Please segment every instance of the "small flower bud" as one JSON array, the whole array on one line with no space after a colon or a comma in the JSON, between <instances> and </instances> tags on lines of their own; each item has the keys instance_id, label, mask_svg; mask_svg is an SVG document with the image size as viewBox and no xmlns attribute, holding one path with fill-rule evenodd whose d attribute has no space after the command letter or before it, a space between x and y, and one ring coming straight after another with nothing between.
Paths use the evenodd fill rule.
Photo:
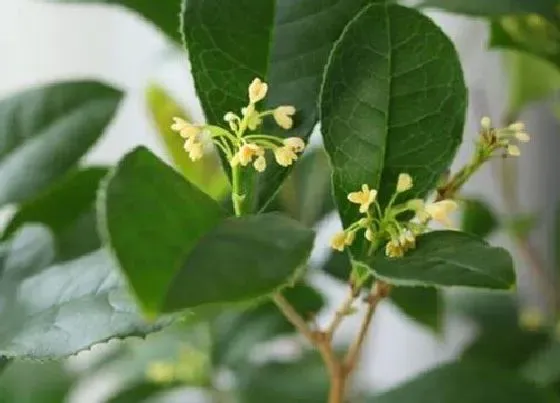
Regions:
<instances>
[{"instance_id":1,"label":"small flower bud","mask_svg":"<svg viewBox=\"0 0 560 403\"><path fill-rule=\"evenodd\" d=\"M487 116L482 118L480 123L481 127L485 130L487 130L491 129L492 125L491 119Z\"/></svg>"},{"instance_id":2,"label":"small flower bud","mask_svg":"<svg viewBox=\"0 0 560 403\"><path fill-rule=\"evenodd\" d=\"M297 156L291 147L285 146L281 147L277 147L274 151L274 155L277 163L282 166L287 167L292 165L293 161L297 160Z\"/></svg>"},{"instance_id":3,"label":"small flower bud","mask_svg":"<svg viewBox=\"0 0 560 403\"><path fill-rule=\"evenodd\" d=\"M509 156L518 157L522 154L521 153L519 148L517 145L513 145L511 144L507 146L507 153Z\"/></svg>"},{"instance_id":4,"label":"small flower bud","mask_svg":"<svg viewBox=\"0 0 560 403\"><path fill-rule=\"evenodd\" d=\"M263 154L256 159L256 160L253 165L256 171L257 170L259 172L264 172L266 168L266 159Z\"/></svg>"},{"instance_id":5,"label":"small flower bud","mask_svg":"<svg viewBox=\"0 0 560 403\"><path fill-rule=\"evenodd\" d=\"M397 193L401 193L405 192L409 190L413 187L413 182L412 178L409 174L403 173L401 173L398 178L397 189L396 188Z\"/></svg>"},{"instance_id":6,"label":"small flower bud","mask_svg":"<svg viewBox=\"0 0 560 403\"><path fill-rule=\"evenodd\" d=\"M520 132L525 131L525 124L521 122L517 122L512 124L507 128L510 130L516 132Z\"/></svg>"},{"instance_id":7,"label":"small flower bud","mask_svg":"<svg viewBox=\"0 0 560 403\"><path fill-rule=\"evenodd\" d=\"M368 241L373 242L375 238L375 235L372 229L368 227L365 233L365 237Z\"/></svg>"},{"instance_id":8,"label":"small flower bud","mask_svg":"<svg viewBox=\"0 0 560 403\"><path fill-rule=\"evenodd\" d=\"M515 135L516 139L523 143L526 143L530 141L530 137L526 132L522 131L518 131Z\"/></svg>"},{"instance_id":9,"label":"small flower bud","mask_svg":"<svg viewBox=\"0 0 560 403\"><path fill-rule=\"evenodd\" d=\"M301 138L297 137L292 137L285 139L283 142L284 145L292 149L295 153L301 152L303 151L305 147L305 143Z\"/></svg>"},{"instance_id":10,"label":"small flower bud","mask_svg":"<svg viewBox=\"0 0 560 403\"><path fill-rule=\"evenodd\" d=\"M293 124L293 116L296 112L295 107L291 106L278 106L273 112L273 116L277 124L282 128L288 130L292 128Z\"/></svg>"},{"instance_id":11,"label":"small flower bud","mask_svg":"<svg viewBox=\"0 0 560 403\"><path fill-rule=\"evenodd\" d=\"M347 245L351 245L355 239L355 231L350 231L346 233L345 244Z\"/></svg>"},{"instance_id":12,"label":"small flower bud","mask_svg":"<svg viewBox=\"0 0 560 403\"><path fill-rule=\"evenodd\" d=\"M251 104L255 104L265 98L268 90L268 85L264 82L258 78L255 78L251 83L248 90L249 98Z\"/></svg>"},{"instance_id":13,"label":"small flower bud","mask_svg":"<svg viewBox=\"0 0 560 403\"><path fill-rule=\"evenodd\" d=\"M331 247L334 249L342 252L344 249L346 245L346 233L343 231L337 233L332 237L331 242Z\"/></svg>"}]
</instances>

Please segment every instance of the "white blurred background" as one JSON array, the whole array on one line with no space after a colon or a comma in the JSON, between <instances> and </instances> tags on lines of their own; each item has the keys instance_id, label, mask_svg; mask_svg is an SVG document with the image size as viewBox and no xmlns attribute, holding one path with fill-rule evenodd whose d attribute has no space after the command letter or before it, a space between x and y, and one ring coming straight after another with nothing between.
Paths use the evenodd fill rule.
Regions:
<instances>
[{"instance_id":1,"label":"white blurred background","mask_svg":"<svg viewBox=\"0 0 560 403\"><path fill-rule=\"evenodd\" d=\"M199 119L203 119L195 97L186 56L171 48L162 35L149 25L132 14L114 7L49 4L36 0L0 0L0 98L30 86L54 81L81 78L101 79L127 90L127 98L111 128L86 159L88 163L113 163L128 150L141 142L162 155L162 149L150 124L144 103L144 90L148 82L155 80L165 85ZM460 318L448 317L444 333L438 337L405 318L391 305L383 305L376 319L358 380L373 388L387 388L437 363L454 357L462 345L472 337L474 329ZM441 14L432 14L435 19L454 40L463 60L470 93L470 109L464 144L457 161L457 165L464 163L472 151L472 142L481 117L486 114L497 120L501 118L507 98L507 82L500 53L485 51L487 32L484 23ZM554 151L560 148L556 124L552 115L537 104L524 115L534 140L524 151L520 161L521 184L520 199L524 208L543 214L542 224L534 239L542 254L551 262L552 249L550 243L555 202L560 196L555 175L559 163ZM488 166L465 190L465 194L483 196L498 208L502 205L491 170ZM519 257L518 263L522 299L527 307L538 306L540 300L526 274L526 262ZM94 403L105 393L111 380L105 379L83 389L75 398L75 402ZM316 283L321 285L334 303L342 297L343 289L327 279L316 278ZM326 246L328 235L336 226L336 217L325 224L317 244ZM343 333L356 329L357 317L346 322ZM512 248L507 239L497 238L498 242ZM321 259L324 254L319 249L314 258Z\"/></svg>"}]
</instances>

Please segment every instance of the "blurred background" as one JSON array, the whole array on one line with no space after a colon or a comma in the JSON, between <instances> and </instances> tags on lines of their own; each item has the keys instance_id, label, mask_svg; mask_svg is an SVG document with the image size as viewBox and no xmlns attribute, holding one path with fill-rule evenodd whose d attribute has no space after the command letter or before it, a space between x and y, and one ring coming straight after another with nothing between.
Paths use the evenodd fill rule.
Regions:
<instances>
[{"instance_id":1,"label":"blurred background","mask_svg":"<svg viewBox=\"0 0 560 403\"><path fill-rule=\"evenodd\" d=\"M87 78L100 79L126 90L126 99L106 134L87 155L84 163L111 165L135 145L144 144L168 160L147 108L146 89L153 83L160 85L184 107L195 121L203 122L202 113L195 95L186 54L174 46L157 30L134 14L121 8L92 5L58 4L29 0L2 0L0 4L0 99L29 87L60 80ZM554 266L555 249L551 240L555 230L556 200L560 199L557 174L560 164L556 152L560 147L555 109L556 99L552 98L529 104L521 116L533 138L517 162L518 186L514 208L520 214L538 212L539 218L530 235L531 250L529 254L504 232L495 233L490 240L508 248L516 258L519 283L520 310L515 318L531 324L551 314L551 308L543 294L538 274L532 268L536 253L540 265L551 273ZM467 317L447 309L438 332L411 319L388 301L382 305L367 343L361 368L355 380L365 388L377 391L389 388L439 363L454 359L475 339L478 332L476 324ZM72 403L102 403L117 389L133 369L124 358L116 359L124 343L134 366L143 366L157 378L158 371L149 365L149 354L142 353L142 340L114 341L79 354L60 367L54 364L47 371L42 364L28 364L18 375L16 369L6 371L3 383L5 396L1 402L34 402L30 389L40 387L49 390L71 388L64 401ZM488 27L484 21L437 12L428 12L455 42L462 60L470 93L470 103L464 143L455 164L455 168L465 163L470 157L481 117L489 116L496 122L504 122L510 94L510 68L516 57L504 51L487 51ZM486 200L496 212L511 209L512 199L505 198L499 183L504 167L500 162L484 168L465 188L464 195ZM316 270L309 280L324 293L327 303L316 320L320 322L331 315L334 307L344 296L343 284ZM313 261L318 266L328 259L328 238L339 226L337 216L330 214L318 223L319 235ZM302 353L289 337L267 343L259 356L289 356ZM198 401L205 398L190 389L188 399L176 394L159 401ZM343 326L340 342L355 329L360 317L351 317ZM18 381L22 385L19 392L8 392ZM227 372L220 375L220 382L231 382ZM314 143L319 145L320 139L315 135Z\"/></svg>"}]
</instances>

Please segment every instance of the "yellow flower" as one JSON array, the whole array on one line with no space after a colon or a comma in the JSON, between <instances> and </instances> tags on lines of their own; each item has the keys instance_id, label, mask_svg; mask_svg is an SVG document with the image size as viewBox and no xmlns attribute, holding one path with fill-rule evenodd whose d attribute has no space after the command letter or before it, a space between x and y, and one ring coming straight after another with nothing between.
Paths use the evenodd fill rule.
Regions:
<instances>
[{"instance_id":1,"label":"yellow flower","mask_svg":"<svg viewBox=\"0 0 560 403\"><path fill-rule=\"evenodd\" d=\"M346 245L346 241L347 237L346 233L343 231L337 233L332 237L331 242L331 246L332 248L341 252L343 251Z\"/></svg>"},{"instance_id":2,"label":"yellow flower","mask_svg":"<svg viewBox=\"0 0 560 403\"><path fill-rule=\"evenodd\" d=\"M297 137L291 137L284 140L283 143L285 146L291 148L294 152L298 153L303 151L305 147L305 143L301 138Z\"/></svg>"},{"instance_id":3,"label":"yellow flower","mask_svg":"<svg viewBox=\"0 0 560 403\"><path fill-rule=\"evenodd\" d=\"M242 112L243 116L247 119L247 127L251 130L253 131L257 129L262 123L262 119L259 114L256 110L254 106L254 104L250 104L247 108L242 108Z\"/></svg>"},{"instance_id":4,"label":"yellow flower","mask_svg":"<svg viewBox=\"0 0 560 403\"><path fill-rule=\"evenodd\" d=\"M172 130L179 133L181 137L187 139L192 137L196 137L201 131L201 128L193 125L189 123L183 119L178 117L173 118L174 123L170 126Z\"/></svg>"},{"instance_id":5,"label":"yellow flower","mask_svg":"<svg viewBox=\"0 0 560 403\"><path fill-rule=\"evenodd\" d=\"M521 153L519 147L515 145L511 145L511 144L507 146L507 154L510 156L516 157L520 156Z\"/></svg>"},{"instance_id":6,"label":"yellow flower","mask_svg":"<svg viewBox=\"0 0 560 403\"><path fill-rule=\"evenodd\" d=\"M264 82L258 78L255 78L251 83L248 90L249 98L251 104L255 104L265 98L268 90L268 85Z\"/></svg>"},{"instance_id":7,"label":"yellow flower","mask_svg":"<svg viewBox=\"0 0 560 403\"><path fill-rule=\"evenodd\" d=\"M405 192L409 190L413 187L413 181L412 177L408 174L404 173L401 173L398 178L397 189L397 193L401 193Z\"/></svg>"},{"instance_id":8,"label":"yellow flower","mask_svg":"<svg viewBox=\"0 0 560 403\"><path fill-rule=\"evenodd\" d=\"M481 120L481 127L486 130L492 129L491 128L492 123L490 118L488 117L483 117Z\"/></svg>"},{"instance_id":9,"label":"yellow flower","mask_svg":"<svg viewBox=\"0 0 560 403\"><path fill-rule=\"evenodd\" d=\"M252 160L255 156L259 157L264 155L264 151L261 147L256 144L252 143L243 144L239 149L238 153L236 154L238 163L243 166L247 166ZM232 162L233 165L233 159ZM235 160L235 155L234 158Z\"/></svg>"},{"instance_id":10,"label":"yellow flower","mask_svg":"<svg viewBox=\"0 0 560 403\"><path fill-rule=\"evenodd\" d=\"M238 130L238 124L239 120L240 120L238 116L232 112L228 112L224 117L224 121L226 121L229 125L231 129L231 130L236 131Z\"/></svg>"},{"instance_id":11,"label":"yellow flower","mask_svg":"<svg viewBox=\"0 0 560 403\"><path fill-rule=\"evenodd\" d=\"M450 228L452 224L448 216L451 213L457 209L457 203L452 200L444 200L429 204L426 206L424 211L428 216L437 221Z\"/></svg>"},{"instance_id":12,"label":"yellow flower","mask_svg":"<svg viewBox=\"0 0 560 403\"><path fill-rule=\"evenodd\" d=\"M256 171L257 170L259 172L264 172L266 168L266 159L263 154L256 159L256 160L253 165Z\"/></svg>"},{"instance_id":13,"label":"yellow flower","mask_svg":"<svg viewBox=\"0 0 560 403\"><path fill-rule=\"evenodd\" d=\"M348 200L353 203L361 205L359 209L360 213L366 213L369 209L370 205L375 201L377 194L377 190L370 190L368 184L362 184L362 190L357 192L353 192L348 195Z\"/></svg>"},{"instance_id":14,"label":"yellow flower","mask_svg":"<svg viewBox=\"0 0 560 403\"><path fill-rule=\"evenodd\" d=\"M188 139L185 143L185 150L188 151L190 159L193 161L197 161L203 157L203 147L202 143L194 141L193 141L189 144L188 145L189 141Z\"/></svg>"},{"instance_id":15,"label":"yellow flower","mask_svg":"<svg viewBox=\"0 0 560 403\"><path fill-rule=\"evenodd\" d=\"M273 112L273 116L277 124L282 128L287 130L292 128L293 124L293 116L296 112L295 107L291 106L278 106Z\"/></svg>"},{"instance_id":16,"label":"yellow flower","mask_svg":"<svg viewBox=\"0 0 560 403\"><path fill-rule=\"evenodd\" d=\"M292 165L293 161L297 160L297 156L291 147L285 146L281 147L277 147L274 151L275 158L277 163L282 166L287 167Z\"/></svg>"},{"instance_id":17,"label":"yellow flower","mask_svg":"<svg viewBox=\"0 0 560 403\"><path fill-rule=\"evenodd\" d=\"M397 240L390 240L386 245L385 250L386 256L390 257L395 258L403 257L405 251Z\"/></svg>"},{"instance_id":18,"label":"yellow flower","mask_svg":"<svg viewBox=\"0 0 560 403\"><path fill-rule=\"evenodd\" d=\"M409 231L408 231L401 233L401 234L399 238L399 242L404 249L406 250L410 249L414 249L416 246L416 239L414 235Z\"/></svg>"}]
</instances>

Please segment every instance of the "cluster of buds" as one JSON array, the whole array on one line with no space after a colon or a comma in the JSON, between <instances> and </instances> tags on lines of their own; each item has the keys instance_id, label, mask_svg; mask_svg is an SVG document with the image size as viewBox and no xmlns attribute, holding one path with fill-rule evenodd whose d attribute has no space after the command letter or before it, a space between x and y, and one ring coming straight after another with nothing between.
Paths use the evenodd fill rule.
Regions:
<instances>
[{"instance_id":1,"label":"cluster of buds","mask_svg":"<svg viewBox=\"0 0 560 403\"><path fill-rule=\"evenodd\" d=\"M525 125L520 122L514 123L505 128L498 129L493 127L490 117L484 117L481 121L481 146L486 148L487 153L491 155L496 150L504 150L504 156L518 157L521 153L518 143L526 143L530 141L530 137L526 131Z\"/></svg>"},{"instance_id":2,"label":"cluster of buds","mask_svg":"<svg viewBox=\"0 0 560 403\"><path fill-rule=\"evenodd\" d=\"M363 184L361 190L348 194L348 200L352 203L359 205L359 212L364 216L333 236L331 240L331 247L336 250L342 251L353 243L358 232L362 231L365 239L372 245L386 240L385 255L394 258L402 257L409 250L416 247L416 236L425 231L429 220L433 219L447 226L451 226L449 214L457 209L457 204L452 200L444 200L426 204L422 199L412 199L405 203L395 205L397 196L413 188L413 179L408 173L401 173L398 178L396 189L383 214L377 200L377 190L369 188L368 184ZM415 212L416 221L404 222L399 221L397 217L406 212ZM372 206L377 216L372 214Z\"/></svg>"},{"instance_id":3,"label":"cluster of buds","mask_svg":"<svg viewBox=\"0 0 560 403\"><path fill-rule=\"evenodd\" d=\"M262 126L264 117L272 116L277 125L283 129L288 130L293 127L293 120L296 110L293 106L287 105L279 106L273 109L261 111L257 110L257 104L265 98L268 92L268 84L257 78L250 83L248 90L249 104L241 109L241 115L231 112L225 113L224 120L229 125L229 130L220 127L209 125L193 125L180 118L175 118L171 128L185 139L184 148L194 162L203 156L203 147L199 137L205 132L209 134L214 144L220 148L227 157L232 167L252 165L256 171L262 172L266 169L267 161L265 156L266 150L271 150L278 164L285 167L291 166L305 147L305 142L300 138L296 137L284 138L263 134L250 134Z\"/></svg>"}]
</instances>

